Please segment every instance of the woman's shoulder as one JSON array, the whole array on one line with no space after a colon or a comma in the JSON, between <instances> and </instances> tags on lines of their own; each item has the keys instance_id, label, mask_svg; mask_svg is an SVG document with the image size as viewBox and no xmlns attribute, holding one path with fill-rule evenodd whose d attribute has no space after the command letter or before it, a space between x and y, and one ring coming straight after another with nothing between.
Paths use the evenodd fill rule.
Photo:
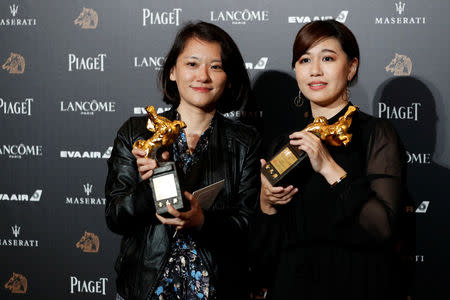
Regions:
<instances>
[{"instance_id":1,"label":"woman's shoulder","mask_svg":"<svg viewBox=\"0 0 450 300\"><path fill-rule=\"evenodd\" d=\"M133 140L137 137L141 136L147 133L146 122L147 124L147 117L145 116L134 116L127 119L119 129L117 134L128 139Z\"/></svg>"},{"instance_id":2,"label":"woman's shoulder","mask_svg":"<svg viewBox=\"0 0 450 300\"><path fill-rule=\"evenodd\" d=\"M226 135L231 138L236 139L245 143L248 143L253 141L260 140L260 133L256 129L256 128L250 125L245 124L238 120L232 119L226 117L221 114L218 114L217 118L224 130Z\"/></svg>"}]
</instances>

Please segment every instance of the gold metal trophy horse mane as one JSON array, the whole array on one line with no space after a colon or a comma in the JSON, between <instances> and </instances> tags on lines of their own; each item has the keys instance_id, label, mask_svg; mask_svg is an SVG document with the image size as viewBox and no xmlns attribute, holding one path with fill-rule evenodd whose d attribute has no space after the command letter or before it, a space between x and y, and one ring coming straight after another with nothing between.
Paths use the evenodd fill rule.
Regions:
<instances>
[{"instance_id":1,"label":"gold metal trophy horse mane","mask_svg":"<svg viewBox=\"0 0 450 300\"><path fill-rule=\"evenodd\" d=\"M335 146L347 146L350 142L353 135L347 132L352 122L352 115L358 110L358 106L349 106L345 114L339 118L337 122L333 124L328 124L326 117L316 117L313 122L302 130L313 133L326 143ZM308 156L304 151L298 149L298 147L293 146L288 143L263 167L261 169L262 172L272 185L276 185L285 175L305 158Z\"/></svg>"},{"instance_id":2,"label":"gold metal trophy horse mane","mask_svg":"<svg viewBox=\"0 0 450 300\"><path fill-rule=\"evenodd\" d=\"M145 151L146 153L145 158L154 157L157 149L163 146L168 146L172 144L176 139L180 133L181 129L186 127L186 125L183 121L177 120L171 121L168 119L157 114L155 108L152 106L147 106L146 109L148 117L146 128L150 131L154 133L150 139L146 140L138 140L133 144L133 148L137 148Z\"/></svg>"},{"instance_id":3,"label":"gold metal trophy horse mane","mask_svg":"<svg viewBox=\"0 0 450 300\"><path fill-rule=\"evenodd\" d=\"M352 134L347 132L352 122L352 115L358 110L357 106L349 106L345 114L339 118L336 123L328 125L326 117L316 117L312 123L311 123L303 130L314 134L324 141L331 145L336 146L347 145L351 140Z\"/></svg>"}]
</instances>

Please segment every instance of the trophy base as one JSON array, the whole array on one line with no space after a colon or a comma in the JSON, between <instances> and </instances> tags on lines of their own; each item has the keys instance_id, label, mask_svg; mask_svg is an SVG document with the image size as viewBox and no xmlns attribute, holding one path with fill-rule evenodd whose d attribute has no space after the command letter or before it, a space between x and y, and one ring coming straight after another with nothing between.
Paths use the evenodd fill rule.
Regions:
<instances>
[{"instance_id":1,"label":"trophy base","mask_svg":"<svg viewBox=\"0 0 450 300\"><path fill-rule=\"evenodd\" d=\"M174 162L160 162L159 167L154 169L154 173L152 177L150 177L149 182L153 195L156 212L160 215L164 215L166 217L171 217L167 210L167 206L168 204L172 205L175 209L179 210L183 210L185 208L176 169L176 166Z\"/></svg>"},{"instance_id":2,"label":"trophy base","mask_svg":"<svg viewBox=\"0 0 450 300\"><path fill-rule=\"evenodd\" d=\"M265 166L261 167L261 171L263 175L267 178L271 185L275 186L296 166L304 159L308 156L305 151L300 150L296 147L289 144L287 144L270 160L266 164Z\"/></svg>"}]
</instances>

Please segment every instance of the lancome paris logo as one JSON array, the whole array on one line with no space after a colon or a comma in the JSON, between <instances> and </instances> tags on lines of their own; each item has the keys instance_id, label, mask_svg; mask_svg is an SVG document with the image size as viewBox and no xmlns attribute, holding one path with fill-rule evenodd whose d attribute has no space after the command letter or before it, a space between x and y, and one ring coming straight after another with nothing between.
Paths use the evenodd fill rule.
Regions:
<instances>
[{"instance_id":1,"label":"lancome paris logo","mask_svg":"<svg viewBox=\"0 0 450 300\"><path fill-rule=\"evenodd\" d=\"M44 155L43 154L42 145L26 145L22 143L18 145L0 145L0 157L4 155L6 156L7 154L8 158L16 159L21 159L25 156L31 156L35 157Z\"/></svg>"},{"instance_id":2,"label":"lancome paris logo","mask_svg":"<svg viewBox=\"0 0 450 300\"><path fill-rule=\"evenodd\" d=\"M6 101L2 98L0 98L0 111L1 111L6 115L26 115L31 116L31 103L35 100L32 98L27 98L22 101Z\"/></svg>"},{"instance_id":3,"label":"lancome paris logo","mask_svg":"<svg viewBox=\"0 0 450 300\"><path fill-rule=\"evenodd\" d=\"M13 274L11 278L5 284L5 288L10 290L12 294L25 294L27 291L28 282L26 277L21 274L13 272Z\"/></svg>"},{"instance_id":4,"label":"lancome paris logo","mask_svg":"<svg viewBox=\"0 0 450 300\"><path fill-rule=\"evenodd\" d=\"M95 99L88 101L84 100L78 101L60 101L60 112L78 112L82 115L93 115L99 112L115 112L116 102L110 101L99 101Z\"/></svg>"},{"instance_id":5,"label":"lancome paris logo","mask_svg":"<svg viewBox=\"0 0 450 300\"><path fill-rule=\"evenodd\" d=\"M146 112L145 107L134 107L133 109L133 113L136 115L147 115L147 110ZM158 107L157 110L157 114L163 113L164 112L170 110L170 107Z\"/></svg>"},{"instance_id":6,"label":"lancome paris logo","mask_svg":"<svg viewBox=\"0 0 450 300\"><path fill-rule=\"evenodd\" d=\"M84 193L87 195L77 196L70 196L66 197L65 203L69 205L105 205L106 201L107 200L103 197L94 197L90 195L93 193L93 185L89 183L87 183L83 185Z\"/></svg>"},{"instance_id":7,"label":"lancome paris logo","mask_svg":"<svg viewBox=\"0 0 450 300\"><path fill-rule=\"evenodd\" d=\"M301 16L289 16L288 19L288 23L295 23L293 24L301 23L299 24L307 23L318 20L329 20L334 19L339 22L344 23L347 19L349 12L348 10L341 10L336 17L334 17L329 15L325 16L309 16L305 15Z\"/></svg>"},{"instance_id":8,"label":"lancome paris logo","mask_svg":"<svg viewBox=\"0 0 450 300\"><path fill-rule=\"evenodd\" d=\"M8 18L1 18L0 21L0 26L36 26L37 24L37 20L38 19L34 18L21 17L22 13L22 7L21 9L19 4L10 4L9 7L9 11L12 17ZM19 14L19 10L20 8L20 13Z\"/></svg>"},{"instance_id":9,"label":"lancome paris logo","mask_svg":"<svg viewBox=\"0 0 450 300\"><path fill-rule=\"evenodd\" d=\"M74 24L79 26L83 29L96 29L98 25L98 15L97 13L94 9L90 8L86 8L84 6L81 12L78 17L74 20Z\"/></svg>"},{"instance_id":10,"label":"lancome paris logo","mask_svg":"<svg viewBox=\"0 0 450 300\"><path fill-rule=\"evenodd\" d=\"M25 61L24 57L20 54L12 52L11 52L9 57L7 59L3 64L2 69L6 70L11 74L23 74L25 71Z\"/></svg>"},{"instance_id":11,"label":"lancome paris logo","mask_svg":"<svg viewBox=\"0 0 450 300\"><path fill-rule=\"evenodd\" d=\"M99 280L81 280L79 279L75 276L70 276L70 293L72 294L76 293L97 294L106 295L106 283L109 279L104 277L97 279Z\"/></svg>"},{"instance_id":12,"label":"lancome paris logo","mask_svg":"<svg viewBox=\"0 0 450 300\"><path fill-rule=\"evenodd\" d=\"M251 62L245 62L246 69L251 70L255 69L256 70L261 70L265 69L268 61L268 57L262 57L254 64Z\"/></svg>"},{"instance_id":13,"label":"lancome paris logo","mask_svg":"<svg viewBox=\"0 0 450 300\"><path fill-rule=\"evenodd\" d=\"M112 147L108 147L105 152L95 151L89 151L69 150L61 150L60 153L60 158L79 159L107 159L111 156Z\"/></svg>"},{"instance_id":14,"label":"lancome paris logo","mask_svg":"<svg viewBox=\"0 0 450 300\"><path fill-rule=\"evenodd\" d=\"M93 233L92 233L85 231L84 234L76 244L76 248L80 248L83 252L88 253L98 253L100 245L99 238L98 236Z\"/></svg>"},{"instance_id":15,"label":"lancome paris logo","mask_svg":"<svg viewBox=\"0 0 450 300\"><path fill-rule=\"evenodd\" d=\"M16 193L8 194L4 193L0 193L0 201L4 201L25 202L39 202L42 194L42 189L36 189L34 193L30 195L26 194Z\"/></svg>"},{"instance_id":16,"label":"lancome paris logo","mask_svg":"<svg viewBox=\"0 0 450 300\"><path fill-rule=\"evenodd\" d=\"M38 247L39 243L38 240L28 240L18 239L21 234L21 227L17 225L13 225L12 227L11 225L11 231L14 238L10 238L6 239L0 238L0 246L9 247L30 247L30 248L34 247Z\"/></svg>"},{"instance_id":17,"label":"lancome paris logo","mask_svg":"<svg viewBox=\"0 0 450 300\"><path fill-rule=\"evenodd\" d=\"M134 57L134 68L152 68L155 70L161 70L163 66L165 61L165 57L161 56L157 57L155 56L153 57Z\"/></svg>"},{"instance_id":18,"label":"lancome paris logo","mask_svg":"<svg viewBox=\"0 0 450 300\"><path fill-rule=\"evenodd\" d=\"M234 10L228 11L230 10L222 11L210 11L210 20L214 22L230 22L233 24L240 24L244 25L250 22L265 22L269 21L269 11L263 10L252 10L247 9L243 10Z\"/></svg>"},{"instance_id":19,"label":"lancome paris logo","mask_svg":"<svg viewBox=\"0 0 450 300\"><path fill-rule=\"evenodd\" d=\"M77 71L97 71L104 72L105 59L108 55L104 53L101 53L96 56L88 57L77 57L77 54L70 53L68 56L68 72Z\"/></svg>"},{"instance_id":20,"label":"lancome paris logo","mask_svg":"<svg viewBox=\"0 0 450 300\"><path fill-rule=\"evenodd\" d=\"M395 52L395 56L385 68L386 72L392 72L394 76L408 76L411 74L412 68L412 62L410 58L408 56L396 53Z\"/></svg>"},{"instance_id":21,"label":"lancome paris logo","mask_svg":"<svg viewBox=\"0 0 450 300\"><path fill-rule=\"evenodd\" d=\"M159 12L150 10L149 8L143 8L142 10L143 22L143 26L159 24L157 25L172 25L179 26L180 22L180 14L183 10L180 8L175 8L170 11Z\"/></svg>"},{"instance_id":22,"label":"lancome paris logo","mask_svg":"<svg viewBox=\"0 0 450 300\"><path fill-rule=\"evenodd\" d=\"M426 17L422 16L408 16L404 15L404 14L406 7L406 2L399 1L394 3L393 8L394 8L396 13L397 13L397 16L376 16L375 19L375 24L426 24Z\"/></svg>"}]
</instances>

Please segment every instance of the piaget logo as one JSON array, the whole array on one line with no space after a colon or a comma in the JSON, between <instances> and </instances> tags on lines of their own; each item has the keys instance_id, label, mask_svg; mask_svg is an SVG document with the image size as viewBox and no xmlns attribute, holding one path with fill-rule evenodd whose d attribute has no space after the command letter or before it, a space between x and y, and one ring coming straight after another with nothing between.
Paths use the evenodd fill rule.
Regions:
<instances>
[{"instance_id":1,"label":"piaget logo","mask_svg":"<svg viewBox=\"0 0 450 300\"><path fill-rule=\"evenodd\" d=\"M87 183L83 185L84 193L87 195L77 196L70 196L66 197L65 203L69 205L105 205L106 201L107 200L103 197L94 197L90 195L93 193L93 185L89 183Z\"/></svg>"},{"instance_id":2,"label":"piaget logo","mask_svg":"<svg viewBox=\"0 0 450 300\"><path fill-rule=\"evenodd\" d=\"M76 244L76 248L80 248L83 252L88 253L98 253L100 245L99 239L98 236L93 233L92 233L85 231L83 236L81 238Z\"/></svg>"},{"instance_id":3,"label":"piaget logo","mask_svg":"<svg viewBox=\"0 0 450 300\"><path fill-rule=\"evenodd\" d=\"M83 7L82 11L78 17L74 20L74 24L79 26L83 29L96 29L98 25L98 15L96 11L91 8L87 8Z\"/></svg>"},{"instance_id":4,"label":"piaget logo","mask_svg":"<svg viewBox=\"0 0 450 300\"><path fill-rule=\"evenodd\" d=\"M410 104L412 105L406 106L396 106L390 105L384 102L380 101L378 104L379 111L378 116L379 118L392 119L407 120L411 120L417 122L419 118L420 109L422 105L420 102L414 102Z\"/></svg>"},{"instance_id":5,"label":"piaget logo","mask_svg":"<svg viewBox=\"0 0 450 300\"><path fill-rule=\"evenodd\" d=\"M11 290L9 291L13 294L25 294L27 291L28 281L27 283L27 278L21 274L13 272L12 276L5 285L5 288Z\"/></svg>"},{"instance_id":6,"label":"piaget logo","mask_svg":"<svg viewBox=\"0 0 450 300\"><path fill-rule=\"evenodd\" d=\"M5 201L24 202L39 202L42 194L42 190L41 189L37 189L34 193L30 195L26 194L6 194L1 193L0 196L0 201Z\"/></svg>"},{"instance_id":7,"label":"piaget logo","mask_svg":"<svg viewBox=\"0 0 450 300\"><path fill-rule=\"evenodd\" d=\"M410 58L408 56L396 53L395 52L395 56L391 61L385 68L386 72L392 72L394 76L408 76L411 74L412 68L412 62Z\"/></svg>"},{"instance_id":8,"label":"piaget logo","mask_svg":"<svg viewBox=\"0 0 450 300\"><path fill-rule=\"evenodd\" d=\"M346 20L348 16L349 12L348 10L341 10L336 17L330 16L331 15L323 16L309 16L305 15L301 16L288 16L288 23L295 24L301 24L308 23L312 21L321 20L329 20L334 19L339 22L344 23L345 23Z\"/></svg>"},{"instance_id":9,"label":"piaget logo","mask_svg":"<svg viewBox=\"0 0 450 300\"><path fill-rule=\"evenodd\" d=\"M157 25L172 25L179 26L180 14L182 10L181 8L175 8L171 11L166 11L162 12L152 11L148 8L143 8L142 10L143 22L143 26L159 24Z\"/></svg>"},{"instance_id":10,"label":"piaget logo","mask_svg":"<svg viewBox=\"0 0 450 300\"><path fill-rule=\"evenodd\" d=\"M108 278L100 278L97 280L81 280L79 279L75 276L71 276L70 279L70 294L76 294L80 293L91 294L97 294L106 295L106 283L108 280Z\"/></svg>"},{"instance_id":11,"label":"piaget logo","mask_svg":"<svg viewBox=\"0 0 450 300\"><path fill-rule=\"evenodd\" d=\"M89 57L79 57L78 58L76 54L70 53L72 54L68 54L68 70L69 72L76 71L97 71L104 72L104 66L105 58L108 56L104 53L98 54L97 56Z\"/></svg>"},{"instance_id":12,"label":"piaget logo","mask_svg":"<svg viewBox=\"0 0 450 300\"><path fill-rule=\"evenodd\" d=\"M2 66L2 69L6 70L11 74L23 74L25 71L25 60L23 56L17 53L11 52L9 57L7 59Z\"/></svg>"},{"instance_id":13,"label":"piaget logo","mask_svg":"<svg viewBox=\"0 0 450 300\"><path fill-rule=\"evenodd\" d=\"M112 147L109 147L105 152L95 151L88 151L68 150L61 150L60 153L60 157L62 158L77 159L107 159L111 156Z\"/></svg>"},{"instance_id":14,"label":"piaget logo","mask_svg":"<svg viewBox=\"0 0 450 300\"><path fill-rule=\"evenodd\" d=\"M26 115L31 116L31 105L34 100L33 98L26 98L25 100L21 101L6 101L2 98L0 98L0 111L1 111L6 115Z\"/></svg>"},{"instance_id":15,"label":"piaget logo","mask_svg":"<svg viewBox=\"0 0 450 300\"><path fill-rule=\"evenodd\" d=\"M34 248L38 247L39 242L36 240L23 239L19 239L19 237L21 233L21 227L17 225L13 225L15 226L11 226L12 235L16 238L0 239L0 246L7 247L25 247Z\"/></svg>"},{"instance_id":16,"label":"piaget logo","mask_svg":"<svg viewBox=\"0 0 450 300\"><path fill-rule=\"evenodd\" d=\"M8 18L1 18L0 21L0 27L5 26L3 27L22 26L36 26L37 22L36 18L29 18L20 16L24 14L18 12L20 7L18 4L13 4L9 5L9 11L12 17Z\"/></svg>"}]
</instances>

